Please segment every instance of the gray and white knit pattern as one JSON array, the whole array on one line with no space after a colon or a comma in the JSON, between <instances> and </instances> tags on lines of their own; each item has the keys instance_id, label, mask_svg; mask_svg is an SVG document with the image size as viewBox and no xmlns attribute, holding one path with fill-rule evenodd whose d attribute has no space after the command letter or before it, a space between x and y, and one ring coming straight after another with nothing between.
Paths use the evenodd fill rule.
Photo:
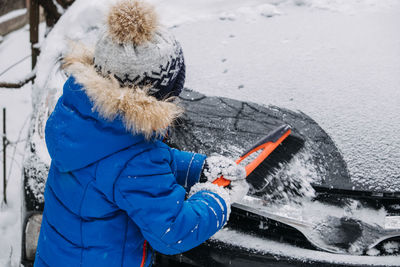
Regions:
<instances>
[{"instance_id":1,"label":"gray and white knit pattern","mask_svg":"<svg viewBox=\"0 0 400 267\"><path fill-rule=\"evenodd\" d=\"M159 27L155 33L151 41L137 46L130 44L119 44L112 40L105 30L96 45L94 57L94 63L96 68L103 76L107 76L111 74L118 79L122 86L142 85L149 84L154 86L155 84L164 86L176 77L183 63L183 57L181 47L172 34L165 29Z\"/></svg>"}]
</instances>

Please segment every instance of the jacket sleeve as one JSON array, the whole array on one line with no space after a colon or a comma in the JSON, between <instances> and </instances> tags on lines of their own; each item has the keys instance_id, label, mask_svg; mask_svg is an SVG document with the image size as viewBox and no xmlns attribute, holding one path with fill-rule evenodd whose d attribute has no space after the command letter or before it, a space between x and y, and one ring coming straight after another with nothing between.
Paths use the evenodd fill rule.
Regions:
<instances>
[{"instance_id":1,"label":"jacket sleeve","mask_svg":"<svg viewBox=\"0 0 400 267\"><path fill-rule=\"evenodd\" d=\"M192 187L189 198L185 200L186 190L177 183L169 164L172 159L169 152L158 151L157 159L153 159L154 153L144 153L136 157L134 161L129 162L115 183L114 196L115 203L126 212L141 230L144 237L154 249L164 254L178 254L195 247L202 243L223 227L228 218L230 210L229 196L226 191L213 184L197 184Z\"/></svg>"},{"instance_id":2,"label":"jacket sleeve","mask_svg":"<svg viewBox=\"0 0 400 267\"><path fill-rule=\"evenodd\" d=\"M172 153L172 157L173 157L177 167L177 171L175 175L177 183L189 190L192 186L198 182L200 177L206 156L202 154L193 153L179 150L175 149L171 149Z\"/></svg>"}]
</instances>

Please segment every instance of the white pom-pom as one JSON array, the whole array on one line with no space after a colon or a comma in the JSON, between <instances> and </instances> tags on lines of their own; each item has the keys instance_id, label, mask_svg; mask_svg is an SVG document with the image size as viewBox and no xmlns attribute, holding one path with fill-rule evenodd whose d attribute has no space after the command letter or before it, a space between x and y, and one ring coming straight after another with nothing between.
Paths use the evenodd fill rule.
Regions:
<instances>
[{"instance_id":1,"label":"white pom-pom","mask_svg":"<svg viewBox=\"0 0 400 267\"><path fill-rule=\"evenodd\" d=\"M108 27L110 36L115 42L127 44L139 45L151 40L158 25L158 19L154 7L147 3L141 1L131 0L122 0L111 8L108 18Z\"/></svg>"}]
</instances>

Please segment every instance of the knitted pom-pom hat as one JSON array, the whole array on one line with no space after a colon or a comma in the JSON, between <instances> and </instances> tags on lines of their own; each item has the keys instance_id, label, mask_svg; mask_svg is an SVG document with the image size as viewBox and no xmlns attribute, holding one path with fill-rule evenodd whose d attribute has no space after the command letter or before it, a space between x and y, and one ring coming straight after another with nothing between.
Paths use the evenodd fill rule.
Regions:
<instances>
[{"instance_id":1,"label":"knitted pom-pom hat","mask_svg":"<svg viewBox=\"0 0 400 267\"><path fill-rule=\"evenodd\" d=\"M153 7L145 2L134 0L122 0L115 4L111 9L108 15L107 26L96 45L94 55L94 63L95 67L100 74L104 76L113 75L123 87L130 86L146 86L150 88L149 93L159 99L163 99L172 96L178 96L183 87L185 78L185 69L183 53L180 45L169 31L158 24L157 16Z\"/></svg>"}]
</instances>

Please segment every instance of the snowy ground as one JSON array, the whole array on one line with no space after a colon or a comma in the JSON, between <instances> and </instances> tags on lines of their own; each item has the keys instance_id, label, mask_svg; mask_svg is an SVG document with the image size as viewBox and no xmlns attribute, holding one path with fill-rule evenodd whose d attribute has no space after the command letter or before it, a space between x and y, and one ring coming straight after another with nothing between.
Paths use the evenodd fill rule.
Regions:
<instances>
[{"instance_id":1,"label":"snowy ground","mask_svg":"<svg viewBox=\"0 0 400 267\"><path fill-rule=\"evenodd\" d=\"M162 14L162 22L171 27L184 48L187 65L188 87L210 95L221 95L233 98L301 110L315 119L333 138L343 153L355 181L394 190L400 190L399 164L400 160L400 142L395 133L400 131L398 116L400 112L400 37L398 33L400 1L390 0L259 0L201 0L197 1L177 0L166 1L154 0ZM11 160L15 145L8 147L9 170L12 164L8 190L9 203L0 210L0 266L17 265L20 252L20 210L21 168L23 145L22 141L17 147L14 161ZM29 85L15 91L0 89L0 107L6 107L9 115L8 126L9 139L13 142L26 137L26 120L31 109L31 89ZM22 29L5 37L0 46L0 73L16 62L30 54L27 29ZM0 80L11 80L29 72L30 61L27 59L0 77ZM357 257L350 260L355 262L378 263L383 261L387 264L399 262L396 257L374 258ZM262 250L264 246L273 246L267 250L278 252L287 248L271 242L265 243L261 239L256 248ZM90 23L98 18L87 13L85 17L80 16L80 23ZM76 3L85 6L105 3L110 1L86 1ZM69 23L70 30L69 37L81 34ZM56 47L46 49L62 50L63 39L59 39ZM390 183L384 185L380 182L383 177L393 177ZM294 257L306 252L293 250ZM222 231L216 238L227 239ZM39 76L38 84L45 83ZM331 261L341 261L332 256ZM71 23L78 18L71 16ZM329 254L324 253L321 257L327 258ZM17 137L22 129L21 138ZM236 241L244 237L239 236Z\"/></svg>"},{"instance_id":2,"label":"snowy ground","mask_svg":"<svg viewBox=\"0 0 400 267\"><path fill-rule=\"evenodd\" d=\"M6 108L7 114L7 137L11 143L7 149L7 170L8 184L7 188L8 202L6 206L1 200L0 215L0 266L16 266L20 255L21 221L21 186L22 170L21 166L30 114L32 109L31 100L31 85L29 84L20 89L14 90L0 89L0 108ZM29 29L26 27L4 37L0 45L0 81L14 81L20 79L26 74L30 72L31 65L30 56ZM2 176L0 188L2 194L3 190ZM1 163L3 159L1 153ZM1 135L3 130L1 126Z\"/></svg>"},{"instance_id":3,"label":"snowy ground","mask_svg":"<svg viewBox=\"0 0 400 267\"><path fill-rule=\"evenodd\" d=\"M20 254L20 236L21 228L20 215L21 203L20 199L21 191L21 179L22 175L21 164L23 156L24 141L16 145L9 146L7 150L7 157L9 173L8 178L9 183L7 188L8 202L7 206L2 205L0 215L0 266L8 266L11 255L15 264ZM18 90L10 90L0 89L0 108L7 108L7 135L11 142L26 138L27 119L31 110L31 86L28 85ZM6 36L0 46L0 74L14 63L30 55L29 34L28 29L23 29ZM4 74L0 76L0 81L11 81L30 71L30 58L27 58ZM16 152L13 156L13 152L16 147ZM22 129L20 139L18 136ZM1 182L1 192L3 186Z\"/></svg>"}]
</instances>

